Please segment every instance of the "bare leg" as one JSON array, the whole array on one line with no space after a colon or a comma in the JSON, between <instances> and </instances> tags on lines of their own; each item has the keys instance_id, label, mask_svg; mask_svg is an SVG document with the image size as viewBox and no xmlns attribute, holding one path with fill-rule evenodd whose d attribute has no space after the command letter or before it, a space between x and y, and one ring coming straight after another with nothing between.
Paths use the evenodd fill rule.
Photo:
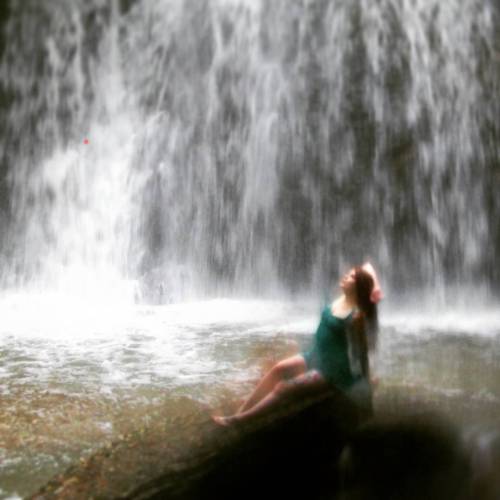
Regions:
<instances>
[{"instance_id":1,"label":"bare leg","mask_svg":"<svg viewBox=\"0 0 500 500\"><path fill-rule=\"evenodd\" d=\"M309 393L310 391L322 389L327 387L327 383L320 373L316 371L310 371L297 376L289 381L277 383L273 390L269 393L255 405L245 411L229 417L214 417L216 423L227 426L236 422L240 422L249 418L260 415L266 412L271 411L287 397L297 396L301 393Z\"/></svg>"},{"instance_id":2,"label":"bare leg","mask_svg":"<svg viewBox=\"0 0 500 500\"><path fill-rule=\"evenodd\" d=\"M249 410L253 407L274 390L277 385L285 380L294 378L306 372L307 368L303 356L299 355L295 355L279 362L264 376L252 393L239 409L236 414L240 414Z\"/></svg>"}]
</instances>

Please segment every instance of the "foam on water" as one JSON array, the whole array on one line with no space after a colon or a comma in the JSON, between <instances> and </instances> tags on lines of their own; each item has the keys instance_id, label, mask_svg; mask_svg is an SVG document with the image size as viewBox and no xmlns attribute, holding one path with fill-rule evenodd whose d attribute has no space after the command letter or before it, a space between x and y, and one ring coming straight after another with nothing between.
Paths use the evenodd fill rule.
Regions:
<instances>
[{"instance_id":1,"label":"foam on water","mask_svg":"<svg viewBox=\"0 0 500 500\"><path fill-rule=\"evenodd\" d=\"M112 336L116 338L130 330L138 329L159 335L167 326L171 334L189 328L201 328L213 325L221 326L247 323L272 324L282 321L295 311L295 317L303 312L286 302L274 301L227 299L223 298L154 306L140 306L124 300L107 301L99 294L91 300L48 292L40 293L21 293L4 295L0 300L0 310L2 317L1 333L18 337L34 338L39 336L77 342L86 338Z\"/></svg>"},{"instance_id":2,"label":"foam on water","mask_svg":"<svg viewBox=\"0 0 500 500\"><path fill-rule=\"evenodd\" d=\"M60 388L79 391L86 387L105 392L114 388L141 385L167 386L190 385L232 376L245 378L252 371L252 367L242 368L246 347L260 339L298 339L305 345L312 338L318 319L316 308L306 305L274 301L218 299L158 306L140 306L124 303L83 302L56 294L4 296L0 304L1 323L0 332L3 339L2 392L8 391L9 387L28 383L49 384L56 382ZM462 335L464 339L484 337L494 339L500 336L500 314L494 310L466 312L448 311L422 314L412 311L392 311L383 309L381 317L381 345L396 345L407 336L423 339Z\"/></svg>"},{"instance_id":3,"label":"foam on water","mask_svg":"<svg viewBox=\"0 0 500 500\"><path fill-rule=\"evenodd\" d=\"M485 337L494 338L500 336L500 312L496 309L489 308L471 307L470 311L459 311L448 309L444 309L438 312L420 311L405 311L389 312L384 317L384 325L397 331L399 335L415 335L423 340L431 336L446 334L459 334L468 337Z\"/></svg>"},{"instance_id":4,"label":"foam on water","mask_svg":"<svg viewBox=\"0 0 500 500\"><path fill-rule=\"evenodd\" d=\"M245 301L222 299L161 306L138 306L122 303L110 304L83 302L67 297L43 294L26 296L4 297L0 304L0 313L3 319L0 330L3 340L2 392L7 392L11 386L30 383L52 385L55 381L63 390L76 391L87 389L108 392L114 388L149 384L171 386L201 383L209 377L214 379L235 372L230 367L232 358L217 350L257 335L272 337L278 332L289 332L286 319L300 319L304 312L283 302Z\"/></svg>"}]
</instances>

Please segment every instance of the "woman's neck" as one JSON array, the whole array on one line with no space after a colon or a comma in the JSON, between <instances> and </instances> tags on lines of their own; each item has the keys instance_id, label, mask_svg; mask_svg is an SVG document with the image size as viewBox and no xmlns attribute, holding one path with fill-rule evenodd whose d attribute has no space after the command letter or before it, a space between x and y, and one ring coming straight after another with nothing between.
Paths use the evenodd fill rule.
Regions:
<instances>
[{"instance_id":1,"label":"woman's neck","mask_svg":"<svg viewBox=\"0 0 500 500\"><path fill-rule=\"evenodd\" d=\"M343 294L336 299L332 305L332 309L338 312L348 312L357 307L357 304L353 297L345 296L347 295Z\"/></svg>"}]
</instances>

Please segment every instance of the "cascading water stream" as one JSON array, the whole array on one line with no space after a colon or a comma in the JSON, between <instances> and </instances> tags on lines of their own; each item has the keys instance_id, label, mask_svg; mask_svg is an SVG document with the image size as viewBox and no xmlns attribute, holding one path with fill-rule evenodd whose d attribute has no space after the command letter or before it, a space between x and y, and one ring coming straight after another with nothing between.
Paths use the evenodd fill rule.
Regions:
<instances>
[{"instance_id":1,"label":"cascading water stream","mask_svg":"<svg viewBox=\"0 0 500 500\"><path fill-rule=\"evenodd\" d=\"M397 293L428 287L435 296L455 287L479 286L492 291L500 276L495 260L500 240L497 221L500 211L497 195L499 145L498 58L498 10L493 2L383 1L328 1L225 2L221 1L97 2L13 2L4 29L7 34L0 72L4 98L3 185L2 284L63 288L116 288L120 282L144 300L170 300L194 293L300 291L322 289L349 263L369 256L379 264L389 286Z\"/></svg>"}]
</instances>

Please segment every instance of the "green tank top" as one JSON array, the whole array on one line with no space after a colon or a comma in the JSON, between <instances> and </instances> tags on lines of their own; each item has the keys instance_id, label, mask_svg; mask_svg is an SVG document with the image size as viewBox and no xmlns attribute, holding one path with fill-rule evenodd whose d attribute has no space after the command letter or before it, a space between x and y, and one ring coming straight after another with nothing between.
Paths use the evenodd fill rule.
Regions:
<instances>
[{"instance_id":1,"label":"green tank top","mask_svg":"<svg viewBox=\"0 0 500 500\"><path fill-rule=\"evenodd\" d=\"M312 349L304 354L304 356L308 369L315 369L319 371L327 381L344 390L350 387L362 377L358 374L353 374L349 357L349 347L347 335L347 330L352 320L352 312L345 318L340 318L333 315L329 306L324 308L321 314L321 319L315 334Z\"/></svg>"}]
</instances>

